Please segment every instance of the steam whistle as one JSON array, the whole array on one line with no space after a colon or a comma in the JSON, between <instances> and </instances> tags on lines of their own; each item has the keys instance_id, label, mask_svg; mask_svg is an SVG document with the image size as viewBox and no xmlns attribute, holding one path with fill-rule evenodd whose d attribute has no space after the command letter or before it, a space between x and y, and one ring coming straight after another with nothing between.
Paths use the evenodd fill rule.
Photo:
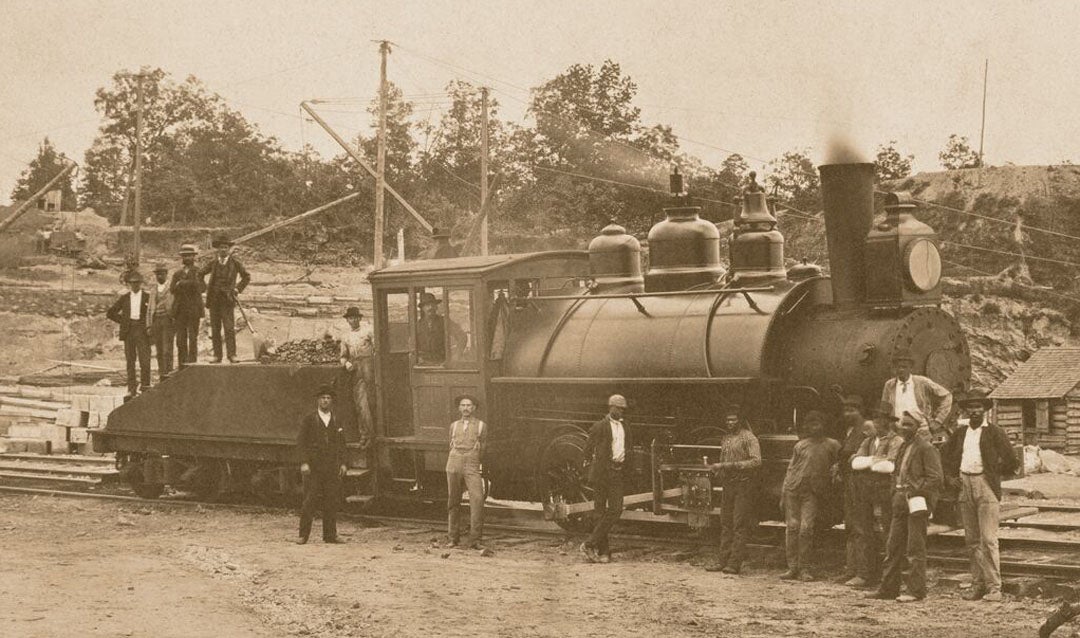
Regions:
<instances>
[{"instance_id":1,"label":"steam whistle","mask_svg":"<svg viewBox=\"0 0 1080 638\"><path fill-rule=\"evenodd\" d=\"M684 198L687 194L684 185L683 175L679 171L678 167L676 165L669 177L669 187L672 195L677 198Z\"/></svg>"}]
</instances>

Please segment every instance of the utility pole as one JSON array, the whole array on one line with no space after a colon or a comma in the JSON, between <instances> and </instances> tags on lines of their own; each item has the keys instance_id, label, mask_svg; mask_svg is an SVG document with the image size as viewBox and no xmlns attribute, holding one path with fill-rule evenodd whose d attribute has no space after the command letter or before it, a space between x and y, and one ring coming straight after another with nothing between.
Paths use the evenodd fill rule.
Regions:
<instances>
[{"instance_id":1,"label":"utility pole","mask_svg":"<svg viewBox=\"0 0 1080 638\"><path fill-rule=\"evenodd\" d=\"M384 260L383 248L385 189L386 184L385 179L386 128L388 100L387 71L387 57L390 52L390 43L384 39L380 44L380 54L379 117L376 176L375 229L373 264L375 268L382 268Z\"/></svg>"},{"instance_id":2,"label":"utility pole","mask_svg":"<svg viewBox=\"0 0 1080 638\"><path fill-rule=\"evenodd\" d=\"M988 60L986 58L984 68L984 85L982 105L982 120L980 132L979 155L979 166L981 169L984 165L983 159L986 110L987 82L988 76Z\"/></svg>"},{"instance_id":3,"label":"utility pole","mask_svg":"<svg viewBox=\"0 0 1080 638\"><path fill-rule=\"evenodd\" d=\"M140 261L141 246L140 241L141 206L142 158L142 137L144 98L143 85L143 76L141 72L137 76L137 83L136 87L137 93L136 133L135 148L135 180L134 203L133 233L134 249L134 260L137 265Z\"/></svg>"},{"instance_id":4,"label":"utility pole","mask_svg":"<svg viewBox=\"0 0 1080 638\"><path fill-rule=\"evenodd\" d=\"M482 103L482 120L480 166L480 214L482 215L480 235L480 247L481 255L488 255L489 251L488 244L488 235L487 200L489 195L488 190L488 162L489 148L488 139L489 135L488 94L488 87L481 87Z\"/></svg>"}]
</instances>

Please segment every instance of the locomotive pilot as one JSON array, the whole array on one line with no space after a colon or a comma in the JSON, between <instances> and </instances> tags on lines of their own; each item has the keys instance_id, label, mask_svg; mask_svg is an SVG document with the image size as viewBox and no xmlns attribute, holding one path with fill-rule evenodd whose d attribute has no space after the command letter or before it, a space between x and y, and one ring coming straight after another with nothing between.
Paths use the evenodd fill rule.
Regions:
<instances>
[{"instance_id":1,"label":"locomotive pilot","mask_svg":"<svg viewBox=\"0 0 1080 638\"><path fill-rule=\"evenodd\" d=\"M722 487L721 513L720 517L721 533L716 563L705 567L706 571L720 571L726 574L739 574L746 554L746 544L755 523L754 512L758 474L762 461L759 442L746 421L740 417L740 406L730 403L725 410L723 427L725 432L721 441L720 461L710 465Z\"/></svg>"},{"instance_id":2,"label":"locomotive pilot","mask_svg":"<svg viewBox=\"0 0 1080 638\"><path fill-rule=\"evenodd\" d=\"M363 315L357 306L349 306L344 315L351 329L343 335L340 348L340 359L342 366L349 378L359 426L361 448L367 448L373 427L370 393L374 388L374 366L373 362L374 334L371 325L363 321Z\"/></svg>"},{"instance_id":3,"label":"locomotive pilot","mask_svg":"<svg viewBox=\"0 0 1080 638\"><path fill-rule=\"evenodd\" d=\"M830 492L832 467L836 462L841 443L825 436L825 414L816 410L811 410L804 416L803 427L805 437L796 443L785 477L782 490L781 506L785 516L786 528L786 554L788 570L782 575L781 579L810 581L814 579L810 568L817 515Z\"/></svg>"},{"instance_id":4,"label":"locomotive pilot","mask_svg":"<svg viewBox=\"0 0 1080 638\"><path fill-rule=\"evenodd\" d=\"M624 503L624 468L628 452L631 448L629 436L623 421L623 411L627 409L627 401L622 395L614 394L608 398L608 414L590 428L587 442L584 449L584 457L587 463L591 461L590 480L594 490L594 508L598 519L590 536L579 548L589 562L610 562L611 558L608 536L611 529L621 516Z\"/></svg>"},{"instance_id":5,"label":"locomotive pilot","mask_svg":"<svg viewBox=\"0 0 1080 638\"><path fill-rule=\"evenodd\" d=\"M926 543L928 519L942 488L943 475L939 453L926 437L917 433L926 426L919 417L908 413L901 420L900 433L904 440L898 454L891 480L892 485L891 520L883 575L877 591L868 594L869 598L892 599L904 603L922 600L926 595ZM909 570L906 576L907 593L899 595L905 561Z\"/></svg>"},{"instance_id":6,"label":"locomotive pilot","mask_svg":"<svg viewBox=\"0 0 1080 638\"><path fill-rule=\"evenodd\" d=\"M855 587L876 585L880 578L884 547L889 535L891 520L891 475L895 468L895 461L903 440L894 430L898 421L892 412L890 405L879 405L874 414L874 433L864 440L850 462L852 484L854 491L852 519L858 530L858 548L863 556L858 564L860 571L846 584ZM876 531L879 525L882 531L880 537Z\"/></svg>"},{"instance_id":7,"label":"locomotive pilot","mask_svg":"<svg viewBox=\"0 0 1080 638\"><path fill-rule=\"evenodd\" d=\"M342 480L347 470L347 453L343 425L333 412L334 389L329 386L323 386L318 390L316 410L307 414L301 421L298 442L301 464L300 468L303 481L303 499L301 512L298 544L307 544L315 511L321 508L323 542L338 543L344 542L337 536L336 515L341 498Z\"/></svg>"},{"instance_id":8,"label":"locomotive pilot","mask_svg":"<svg viewBox=\"0 0 1080 638\"><path fill-rule=\"evenodd\" d=\"M893 357L893 365L895 376L885 382L880 402L890 405L894 416L901 420L906 411L926 423L920 434L939 441L943 439L945 433L945 424L951 412L953 400L951 392L928 377L912 374L914 359L909 351L900 351Z\"/></svg>"},{"instance_id":9,"label":"locomotive pilot","mask_svg":"<svg viewBox=\"0 0 1080 638\"><path fill-rule=\"evenodd\" d=\"M488 434L486 424L473 415L479 404L477 399L467 394L455 399L461 418L451 423L449 437L450 441L446 472L448 488L448 547L457 547L460 542L460 507L463 490L467 489L469 494L470 520L469 534L465 543L466 548L479 549L482 536L485 494L482 473L482 462Z\"/></svg>"}]
</instances>

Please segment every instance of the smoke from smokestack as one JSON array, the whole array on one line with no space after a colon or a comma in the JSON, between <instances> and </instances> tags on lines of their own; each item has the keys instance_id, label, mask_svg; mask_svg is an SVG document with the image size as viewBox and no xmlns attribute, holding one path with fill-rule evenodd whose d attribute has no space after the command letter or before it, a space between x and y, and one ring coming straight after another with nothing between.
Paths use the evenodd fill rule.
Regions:
<instances>
[{"instance_id":1,"label":"smoke from smokestack","mask_svg":"<svg viewBox=\"0 0 1080 638\"><path fill-rule=\"evenodd\" d=\"M840 132L834 132L830 134L826 144L826 149L825 158L823 164L847 164L864 163L873 162L858 147L848 134Z\"/></svg>"}]
</instances>

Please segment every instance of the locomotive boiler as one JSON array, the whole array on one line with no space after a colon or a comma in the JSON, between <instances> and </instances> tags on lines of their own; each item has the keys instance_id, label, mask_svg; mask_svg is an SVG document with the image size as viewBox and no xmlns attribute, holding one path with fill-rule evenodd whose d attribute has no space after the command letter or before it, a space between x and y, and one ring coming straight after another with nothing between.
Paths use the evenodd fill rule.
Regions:
<instances>
[{"instance_id":1,"label":"locomotive boiler","mask_svg":"<svg viewBox=\"0 0 1080 638\"><path fill-rule=\"evenodd\" d=\"M705 467L720 438L720 418L727 403L739 403L763 446L762 516L770 517L803 412L812 408L838 412L831 389L837 386L875 406L895 352L908 349L915 357L915 369L953 390L966 389L971 368L967 342L956 320L941 308L941 265L935 231L913 217L911 200L901 193L884 195L876 221L873 164L833 164L820 167L830 274L806 263L786 268L783 238L764 192L753 183L746 189L729 238L729 263L720 261L721 231L678 194L648 235L648 268L643 268L640 242L612 223L583 250L423 260L389 267L370 273L376 340L375 442L370 450L351 449L355 489L372 495L437 500L445 494L444 468L456 396L471 394L480 401L480 417L490 425L485 473L491 481L490 496L508 507L539 507L564 526L573 527L592 506L583 452L588 426L602 415L608 394L626 395L631 439L625 517L706 524L718 504ZM146 425L168 409L169 388L261 367L268 389L301 378L333 378L334 369L243 366L193 366L114 412L96 447L116 452L133 475L159 483L180 472L198 476L212 455L216 474L230 476L237 445L266 431L277 436L247 454L240 484L295 485L296 463L285 433L296 431L295 411L278 405L287 393L266 392L267 410L253 404L249 415L214 415L212 405L187 405L185 414ZM211 449L215 436L231 444L229 455ZM233 387L227 379L218 379L215 388Z\"/></svg>"}]
</instances>

